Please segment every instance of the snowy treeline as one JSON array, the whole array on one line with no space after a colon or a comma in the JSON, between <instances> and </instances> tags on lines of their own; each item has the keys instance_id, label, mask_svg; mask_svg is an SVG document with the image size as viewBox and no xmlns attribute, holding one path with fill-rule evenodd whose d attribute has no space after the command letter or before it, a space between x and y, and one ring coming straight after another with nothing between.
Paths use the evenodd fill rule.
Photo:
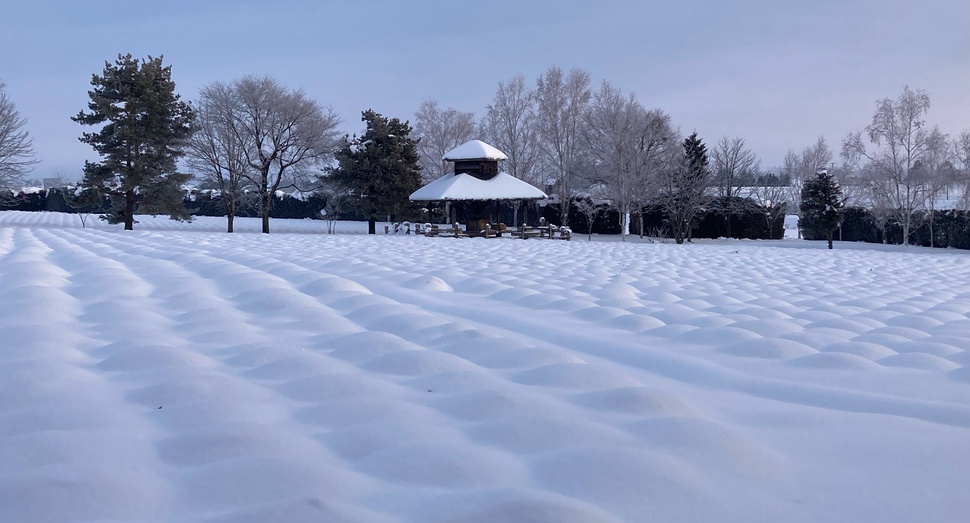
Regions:
<instances>
[{"instance_id":1,"label":"snowy treeline","mask_svg":"<svg viewBox=\"0 0 970 523\"><path fill-rule=\"evenodd\" d=\"M740 210L731 207L750 198L765 206L785 204L789 213L798 208L802 186L819 168L827 167L844 189L848 206L864 207L904 228L904 242L910 241L915 213L944 209L970 209L970 129L951 137L926 120L931 101L924 91L905 87L897 99L878 100L871 121L863 129L849 132L835 152L823 135L800 151L790 149L781 168L767 170L742 136L707 137L695 131L693 147L702 146L704 169L696 169L698 159L689 157L685 134L662 108L651 107L606 79L596 83L586 70L550 67L531 82L521 75L499 82L493 99L480 114L443 106L430 97L419 106L413 119L422 175L427 182L451 169L441 158L444 152L472 138L481 138L507 153L502 170L546 190L560 206L564 222L569 220L571 203L582 197L610 203L624 222L620 227L627 231L629 214L661 209L669 216L673 236L681 235L696 210L724 204L725 221ZM231 82L213 81L194 102L194 134L176 155L184 155L183 167L193 174L195 187L216 189L222 196L230 218L239 203L236 196L248 193L262 195L258 203L266 232L273 194L280 190L316 192L339 198L323 174L333 165L340 117L299 90L288 88L270 77L244 77ZM25 174L36 164L26 124L0 86L0 188L22 188Z\"/></svg>"},{"instance_id":2,"label":"snowy treeline","mask_svg":"<svg viewBox=\"0 0 970 523\"><path fill-rule=\"evenodd\" d=\"M499 83L493 102L487 106L476 128L474 114L440 106L433 100L426 100L415 115L415 129L427 151L422 163L426 173L438 173L447 168L433 152L445 149L476 135L509 154L505 169L515 176L547 189L562 202L581 194L608 199L622 211L657 203L672 179L683 173L682 133L661 108L649 109L634 96L605 80L596 87L587 71L550 68L531 84L521 75ZM780 169L766 169L741 136L708 137L709 174L705 194L729 202L751 197L762 204L787 203L788 212L797 212L803 183L823 167L832 172L846 192L847 205L863 207L887 214L909 232L913 212L944 208L970 210L970 128L953 138L925 120L931 102L925 92L905 87L898 99L881 99L866 130L850 132L841 142L841 151L833 151L824 135L800 151L792 147Z\"/></svg>"}]
</instances>

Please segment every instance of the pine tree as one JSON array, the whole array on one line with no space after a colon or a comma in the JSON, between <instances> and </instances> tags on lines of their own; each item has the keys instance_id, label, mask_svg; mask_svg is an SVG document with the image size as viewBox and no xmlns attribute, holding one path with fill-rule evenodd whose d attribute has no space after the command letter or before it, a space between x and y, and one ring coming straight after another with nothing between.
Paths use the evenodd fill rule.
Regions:
<instances>
[{"instance_id":1,"label":"pine tree","mask_svg":"<svg viewBox=\"0 0 970 523\"><path fill-rule=\"evenodd\" d=\"M408 122L401 122L398 118L389 119L372 110L362 112L362 121L366 123L366 130L362 136L345 137L344 144L335 156L339 166L330 173L332 180L348 189L351 194L359 198L368 221L368 234L376 234L376 220L382 216L407 214L416 207L408 199L409 195L421 186L421 178L415 139L409 138L412 130Z\"/></svg>"},{"instance_id":2,"label":"pine tree","mask_svg":"<svg viewBox=\"0 0 970 523\"><path fill-rule=\"evenodd\" d=\"M802 230L805 237L810 238L827 237L829 250L833 248L833 235L841 224L844 211L844 200L842 190L839 184L827 170L822 169L816 172L815 177L805 181L801 193L801 197L799 226Z\"/></svg>"},{"instance_id":3,"label":"pine tree","mask_svg":"<svg viewBox=\"0 0 970 523\"><path fill-rule=\"evenodd\" d=\"M176 220L186 220L190 218L183 204L183 185L191 176L176 171L176 161L181 156L191 134L194 114L190 106L180 100L171 77L171 66L162 66L162 56L138 60L128 54L119 56L113 64L106 62L102 75L92 75L87 114L83 111L71 119L83 125L104 125L98 132L84 132L79 141L92 146L103 159L99 162L85 162L82 186L84 190L110 197L113 209L101 217L112 223L123 223L126 230L132 230L136 212L158 215L165 214Z\"/></svg>"}]
</instances>

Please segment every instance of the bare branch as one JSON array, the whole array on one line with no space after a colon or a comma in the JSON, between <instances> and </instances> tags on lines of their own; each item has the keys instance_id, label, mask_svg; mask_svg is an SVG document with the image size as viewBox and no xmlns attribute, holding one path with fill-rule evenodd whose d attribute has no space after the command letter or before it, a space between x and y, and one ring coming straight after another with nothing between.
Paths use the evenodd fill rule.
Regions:
<instances>
[{"instance_id":1,"label":"bare branch","mask_svg":"<svg viewBox=\"0 0 970 523\"><path fill-rule=\"evenodd\" d=\"M415 115L414 131L420 140L417 145L423 180L427 182L438 178L448 172L449 166L442 158L446 153L458 146L474 138L477 131L473 112L461 112L453 108L440 108L437 102L429 99L422 103Z\"/></svg>"},{"instance_id":2,"label":"bare branch","mask_svg":"<svg viewBox=\"0 0 970 523\"><path fill-rule=\"evenodd\" d=\"M857 166L860 161L865 163L859 171L864 177L874 205L882 207L888 215L903 225L904 244L908 244L914 211L930 203L936 192L928 177L914 171L922 161L930 160L934 148L939 149L946 139L939 131L927 129L923 118L931 103L928 96L923 90L913 90L906 86L897 100L885 99L876 102L876 109L871 122L866 128L866 134L874 147L870 149L863 140L861 132L850 133L843 141L843 158L852 166Z\"/></svg>"},{"instance_id":3,"label":"bare branch","mask_svg":"<svg viewBox=\"0 0 970 523\"><path fill-rule=\"evenodd\" d=\"M300 90L289 90L270 77L246 76L228 85L215 83L203 90L200 108L209 114L200 124L193 142L194 160L208 174L222 180L224 194L235 195L247 180L259 192L263 233L269 233L269 214L275 193L283 185L299 187L309 185L315 178L312 167L331 160L338 140L339 119L329 107L323 108Z\"/></svg>"},{"instance_id":4,"label":"bare branch","mask_svg":"<svg viewBox=\"0 0 970 523\"><path fill-rule=\"evenodd\" d=\"M34 152L31 138L26 128L27 121L20 115L13 102L9 98L6 92L4 83L0 81L0 188L13 188L23 184L25 174L29 172L38 161L34 157Z\"/></svg>"}]
</instances>

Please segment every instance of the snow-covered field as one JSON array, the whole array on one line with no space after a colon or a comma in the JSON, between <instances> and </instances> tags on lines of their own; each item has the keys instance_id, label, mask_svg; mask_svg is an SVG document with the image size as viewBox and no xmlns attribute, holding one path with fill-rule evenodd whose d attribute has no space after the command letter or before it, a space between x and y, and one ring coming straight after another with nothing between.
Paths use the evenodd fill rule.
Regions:
<instances>
[{"instance_id":1,"label":"snow-covered field","mask_svg":"<svg viewBox=\"0 0 970 523\"><path fill-rule=\"evenodd\" d=\"M501 522L560 523L668 521L809 522L831 521L966 522L970 516L970 252L839 244L830 252L823 243L715 241L682 246L666 243L429 238L403 235L322 234L323 222L273 220L274 235L256 234L256 220L237 220L237 235L223 234L224 220L203 219L189 225L145 217L133 232L60 214L4 212L0 222L0 522ZM360 231L360 224L340 224L337 230Z\"/></svg>"}]
</instances>

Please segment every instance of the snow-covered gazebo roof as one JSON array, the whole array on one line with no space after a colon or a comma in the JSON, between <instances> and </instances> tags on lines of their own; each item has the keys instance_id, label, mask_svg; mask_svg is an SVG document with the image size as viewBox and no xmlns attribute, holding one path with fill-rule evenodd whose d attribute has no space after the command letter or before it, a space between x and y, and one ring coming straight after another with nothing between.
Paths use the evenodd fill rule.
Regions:
<instances>
[{"instance_id":1,"label":"snow-covered gazebo roof","mask_svg":"<svg viewBox=\"0 0 970 523\"><path fill-rule=\"evenodd\" d=\"M413 201L449 201L472 200L522 200L543 199L548 196L539 189L504 172L500 172L489 180L482 180L468 174L447 174L424 186L410 195L409 199Z\"/></svg>"},{"instance_id":2,"label":"snow-covered gazebo roof","mask_svg":"<svg viewBox=\"0 0 970 523\"><path fill-rule=\"evenodd\" d=\"M530 184L498 170L498 162L508 158L503 152L492 146L479 140L471 140L451 150L443 156L443 160L455 162L455 174L446 174L415 191L408 198L413 201L440 201L527 200L542 199L548 197L544 192Z\"/></svg>"},{"instance_id":3,"label":"snow-covered gazebo roof","mask_svg":"<svg viewBox=\"0 0 970 523\"><path fill-rule=\"evenodd\" d=\"M497 161L506 160L507 156L503 152L492 146L479 140L471 140L453 149L445 154L442 158L445 161L470 160L488 160Z\"/></svg>"}]
</instances>

